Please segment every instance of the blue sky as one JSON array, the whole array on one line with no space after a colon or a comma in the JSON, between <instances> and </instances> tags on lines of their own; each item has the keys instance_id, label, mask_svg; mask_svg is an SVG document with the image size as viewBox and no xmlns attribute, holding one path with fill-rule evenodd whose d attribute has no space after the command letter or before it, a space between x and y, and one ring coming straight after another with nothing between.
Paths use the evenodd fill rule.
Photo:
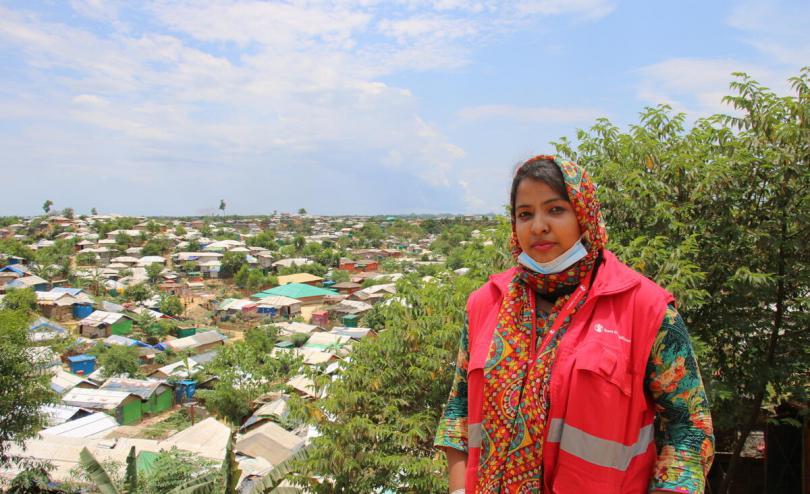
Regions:
<instances>
[{"instance_id":1,"label":"blue sky","mask_svg":"<svg viewBox=\"0 0 810 494\"><path fill-rule=\"evenodd\" d=\"M0 166L6 179L0 214L37 214L46 198L77 211L151 215L208 214L225 198L230 214L260 214L304 208L318 214L478 213L503 211L512 167L519 160L551 150L549 142L605 117L622 126L635 122L643 106L666 103L694 118L728 110L721 103L733 71L745 71L782 94L788 91L787 79L810 62L810 5L806 1L670 2L591 0L401 0L191 1L24 0L0 2Z\"/></svg>"}]
</instances>

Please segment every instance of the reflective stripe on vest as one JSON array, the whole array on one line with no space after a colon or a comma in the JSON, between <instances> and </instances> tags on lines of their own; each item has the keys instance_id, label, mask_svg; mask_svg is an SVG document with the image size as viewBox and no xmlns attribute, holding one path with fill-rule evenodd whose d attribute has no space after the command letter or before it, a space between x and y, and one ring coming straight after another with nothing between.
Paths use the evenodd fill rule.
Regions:
<instances>
[{"instance_id":1,"label":"reflective stripe on vest","mask_svg":"<svg viewBox=\"0 0 810 494\"><path fill-rule=\"evenodd\" d=\"M482 425L483 424L480 423L468 424L468 446L471 448L480 448L482 445Z\"/></svg>"},{"instance_id":2,"label":"reflective stripe on vest","mask_svg":"<svg viewBox=\"0 0 810 494\"><path fill-rule=\"evenodd\" d=\"M649 424L640 429L637 441L629 446L621 443L600 438L575 427L566 424L563 419L551 419L549 426L547 442L552 443L560 443L560 450L564 451L583 460L596 465L612 468L625 472L633 458L646 452L650 444L654 439L653 425Z\"/></svg>"}]
</instances>

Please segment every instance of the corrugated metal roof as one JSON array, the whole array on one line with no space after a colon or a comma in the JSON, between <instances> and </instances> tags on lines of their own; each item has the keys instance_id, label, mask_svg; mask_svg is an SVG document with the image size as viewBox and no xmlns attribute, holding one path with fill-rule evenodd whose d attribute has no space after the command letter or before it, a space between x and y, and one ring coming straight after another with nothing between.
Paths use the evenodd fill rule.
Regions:
<instances>
[{"instance_id":1,"label":"corrugated metal roof","mask_svg":"<svg viewBox=\"0 0 810 494\"><path fill-rule=\"evenodd\" d=\"M114 418L103 412L97 412L85 417L63 423L59 425L42 430L40 433L45 436L56 436L80 438L93 438L104 437L118 427L118 424Z\"/></svg>"},{"instance_id":2,"label":"corrugated metal roof","mask_svg":"<svg viewBox=\"0 0 810 494\"><path fill-rule=\"evenodd\" d=\"M217 331L213 330L200 333L190 336L169 341L162 344L175 350L179 350L193 348L220 341L224 341L228 338Z\"/></svg>"},{"instance_id":3,"label":"corrugated metal roof","mask_svg":"<svg viewBox=\"0 0 810 494\"><path fill-rule=\"evenodd\" d=\"M234 450L253 457L264 458L275 466L303 447L305 440L272 422L268 422L245 434L242 438L237 440Z\"/></svg>"},{"instance_id":4,"label":"corrugated metal roof","mask_svg":"<svg viewBox=\"0 0 810 494\"><path fill-rule=\"evenodd\" d=\"M99 389L105 390L121 391L137 395L144 400L148 400L160 387L169 388L169 386L161 381L120 378L109 378Z\"/></svg>"},{"instance_id":5,"label":"corrugated metal roof","mask_svg":"<svg viewBox=\"0 0 810 494\"><path fill-rule=\"evenodd\" d=\"M85 379L60 369L54 375L51 379L50 384L52 390L61 395L66 393L84 380Z\"/></svg>"},{"instance_id":6,"label":"corrugated metal roof","mask_svg":"<svg viewBox=\"0 0 810 494\"><path fill-rule=\"evenodd\" d=\"M97 310L80 321L80 325L98 326L102 324L106 324L113 325L125 316L123 314L98 310Z\"/></svg>"},{"instance_id":7,"label":"corrugated metal roof","mask_svg":"<svg viewBox=\"0 0 810 494\"><path fill-rule=\"evenodd\" d=\"M220 459L224 458L226 446L230 438L230 428L212 417L209 417L188 428L173 435L160 443L161 448L169 449L173 446L186 450L196 452L206 457L211 458Z\"/></svg>"},{"instance_id":8,"label":"corrugated metal roof","mask_svg":"<svg viewBox=\"0 0 810 494\"><path fill-rule=\"evenodd\" d=\"M284 285L292 283L299 283L316 282L323 281L325 278L308 273L295 273L297 274L284 275L276 277L279 285Z\"/></svg>"},{"instance_id":9,"label":"corrugated metal roof","mask_svg":"<svg viewBox=\"0 0 810 494\"><path fill-rule=\"evenodd\" d=\"M118 407L132 394L128 392L97 389L73 388L61 399L64 404L86 408L95 409L112 410Z\"/></svg>"},{"instance_id":10,"label":"corrugated metal roof","mask_svg":"<svg viewBox=\"0 0 810 494\"><path fill-rule=\"evenodd\" d=\"M304 298L331 295L336 295L338 292L331 290L300 283L290 283L285 285L272 288L252 295L252 297L261 299L266 296L279 295L287 297L299 299Z\"/></svg>"}]
</instances>

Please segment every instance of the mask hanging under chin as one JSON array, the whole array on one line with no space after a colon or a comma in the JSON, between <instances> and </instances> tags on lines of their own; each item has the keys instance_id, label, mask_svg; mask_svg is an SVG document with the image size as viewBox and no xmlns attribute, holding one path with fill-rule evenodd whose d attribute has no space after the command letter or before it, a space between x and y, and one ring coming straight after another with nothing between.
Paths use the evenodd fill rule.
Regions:
<instances>
[{"instance_id":1,"label":"mask hanging under chin","mask_svg":"<svg viewBox=\"0 0 810 494\"><path fill-rule=\"evenodd\" d=\"M525 267L539 274L555 274L565 270L586 256L588 252L580 238L568 249L558 257L548 262L540 263L531 258L526 252L522 252L518 257L518 262Z\"/></svg>"}]
</instances>

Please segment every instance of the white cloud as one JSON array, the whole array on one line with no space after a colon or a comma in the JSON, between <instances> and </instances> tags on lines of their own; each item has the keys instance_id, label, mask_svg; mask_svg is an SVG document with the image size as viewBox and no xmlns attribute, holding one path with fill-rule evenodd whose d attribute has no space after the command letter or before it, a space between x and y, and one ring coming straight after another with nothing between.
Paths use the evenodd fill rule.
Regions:
<instances>
[{"instance_id":1,"label":"white cloud","mask_svg":"<svg viewBox=\"0 0 810 494\"><path fill-rule=\"evenodd\" d=\"M460 110L459 115L463 120L478 121L494 119L504 119L530 123L569 123L588 122L600 117L604 117L605 113L593 108L581 108L523 107L511 105L480 105L482 106L467 107Z\"/></svg>"},{"instance_id":2,"label":"white cloud","mask_svg":"<svg viewBox=\"0 0 810 494\"><path fill-rule=\"evenodd\" d=\"M810 65L810 37L807 30L810 25L810 5L800 2L795 5L786 6L781 2L756 0L743 2L735 7L728 18L728 24L744 33L746 41L771 60L778 63L792 66L795 68Z\"/></svg>"},{"instance_id":3,"label":"white cloud","mask_svg":"<svg viewBox=\"0 0 810 494\"><path fill-rule=\"evenodd\" d=\"M676 111L687 113L690 118L702 117L717 113L729 113L730 107L722 102L723 96L730 94L729 84L734 78L731 73L744 72L778 92L786 91L786 79L781 72L776 72L769 67L728 59L675 58L667 60L638 69L639 79L637 96L643 101L653 104L667 103Z\"/></svg>"},{"instance_id":4,"label":"white cloud","mask_svg":"<svg viewBox=\"0 0 810 494\"><path fill-rule=\"evenodd\" d=\"M516 2L516 8L521 14L528 15L542 14L543 15L555 15L572 14L579 17L587 19L597 19L605 16L611 13L615 8L614 4L606 0L524 0Z\"/></svg>"},{"instance_id":5,"label":"white cloud","mask_svg":"<svg viewBox=\"0 0 810 494\"><path fill-rule=\"evenodd\" d=\"M357 1L337 0L291 2L156 0L145 4L97 0L70 0L75 14L91 22L57 21L54 15L0 6L0 51L11 54L27 72L24 78L3 77L0 95L0 116L33 122L18 132L37 143L37 161L62 174L67 162L89 176L126 180L163 169L167 176L193 164L195 180L209 184L223 183L222 166L254 173L317 160L311 156L330 156L334 150L364 162L357 167L384 165L433 187L452 187L465 151L419 113L420 100L408 89L381 82L384 77L410 71L458 69L468 63L474 47L488 42L495 33L521 29L530 17L564 16L595 19L613 8L604 0L513 2L450 0ZM505 118L565 122L592 118L588 109L524 109L492 106L464 110L468 118ZM14 146L15 159L35 159L21 146Z\"/></svg>"}]
</instances>

